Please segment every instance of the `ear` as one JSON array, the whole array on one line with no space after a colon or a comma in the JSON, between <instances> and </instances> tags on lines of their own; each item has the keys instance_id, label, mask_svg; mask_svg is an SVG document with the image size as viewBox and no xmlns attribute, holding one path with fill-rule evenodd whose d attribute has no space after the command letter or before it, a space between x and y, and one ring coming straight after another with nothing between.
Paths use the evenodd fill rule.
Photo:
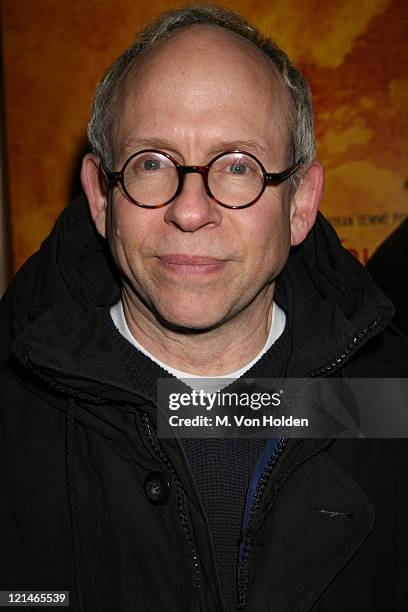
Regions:
<instances>
[{"instance_id":1,"label":"ear","mask_svg":"<svg viewBox=\"0 0 408 612\"><path fill-rule=\"evenodd\" d=\"M324 172L320 162L314 161L306 173L302 178L299 186L291 201L290 223L291 227L291 245L295 246L303 242L315 222L324 187Z\"/></svg>"},{"instance_id":2,"label":"ear","mask_svg":"<svg viewBox=\"0 0 408 612\"><path fill-rule=\"evenodd\" d=\"M108 196L105 183L98 156L92 154L88 154L83 158L81 173L81 183L87 198L91 214L97 230L101 236L106 237L106 224L107 202Z\"/></svg>"}]
</instances>

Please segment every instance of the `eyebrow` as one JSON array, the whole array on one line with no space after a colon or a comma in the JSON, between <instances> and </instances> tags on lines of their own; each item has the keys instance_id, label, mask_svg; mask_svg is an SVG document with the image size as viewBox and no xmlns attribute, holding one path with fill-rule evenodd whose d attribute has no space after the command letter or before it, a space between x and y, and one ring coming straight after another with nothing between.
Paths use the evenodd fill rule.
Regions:
<instances>
[{"instance_id":1,"label":"eyebrow","mask_svg":"<svg viewBox=\"0 0 408 612\"><path fill-rule=\"evenodd\" d=\"M214 156L224 151L238 149L245 150L252 153L259 153L265 156L270 155L272 149L268 149L259 143L251 140L247 140L237 139L238 140L219 141L209 144L209 157ZM145 137L139 138L135 137L127 140L124 146L124 151L131 153L132 152L144 148L163 149L177 155L180 155L180 151L175 148L175 144L165 139L153 137Z\"/></svg>"}]
</instances>

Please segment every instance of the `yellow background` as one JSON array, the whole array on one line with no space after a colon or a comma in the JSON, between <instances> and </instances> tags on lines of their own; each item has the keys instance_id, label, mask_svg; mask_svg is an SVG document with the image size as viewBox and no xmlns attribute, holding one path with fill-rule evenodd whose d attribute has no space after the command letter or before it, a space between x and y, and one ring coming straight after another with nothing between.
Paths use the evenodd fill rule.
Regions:
<instances>
[{"instance_id":1,"label":"yellow background","mask_svg":"<svg viewBox=\"0 0 408 612\"><path fill-rule=\"evenodd\" d=\"M345 245L364 261L408 213L406 184L408 153L408 130L406 112L408 93L408 48L406 42L406 26L408 22L408 2L377 0L254 0L247 2L237 0L222 2L225 6L237 10L278 41L309 79L314 99L319 158L325 166L327 181L322 210L332 220ZM6 153L14 269L18 268L46 236L59 212L79 188L78 177L80 159L86 147L85 135L86 123L95 86L107 67L131 42L136 31L164 9L182 5L178 2L118 0L2 0L2 17L5 93Z\"/></svg>"}]
</instances>

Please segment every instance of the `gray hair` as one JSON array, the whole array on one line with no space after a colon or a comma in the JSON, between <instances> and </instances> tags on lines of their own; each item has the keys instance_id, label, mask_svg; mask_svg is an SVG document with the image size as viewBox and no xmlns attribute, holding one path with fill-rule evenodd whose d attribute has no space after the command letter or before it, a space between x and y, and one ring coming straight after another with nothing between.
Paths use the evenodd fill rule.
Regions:
<instances>
[{"instance_id":1,"label":"gray hair","mask_svg":"<svg viewBox=\"0 0 408 612\"><path fill-rule=\"evenodd\" d=\"M270 58L278 71L289 93L292 106L290 116L290 140L289 163L294 163L302 159L307 167L315 158L315 146L311 94L307 82L299 70L295 68L288 57L271 38L263 35L239 15L224 8L214 5L200 5L187 6L177 9L165 11L158 18L139 33L134 43L113 63L97 87L88 127L88 138L93 152L99 156L104 166L111 169L114 163L113 134L115 104L119 95L120 85L129 71L141 55L152 50L178 30L196 25L208 25L222 28L238 35L251 42ZM295 175L291 183L291 190L296 189L300 177Z\"/></svg>"}]
</instances>

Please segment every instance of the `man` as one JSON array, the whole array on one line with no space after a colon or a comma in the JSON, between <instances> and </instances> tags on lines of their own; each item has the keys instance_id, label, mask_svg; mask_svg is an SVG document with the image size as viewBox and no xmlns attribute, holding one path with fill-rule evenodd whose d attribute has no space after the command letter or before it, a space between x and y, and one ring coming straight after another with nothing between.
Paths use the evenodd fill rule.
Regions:
<instances>
[{"instance_id":1,"label":"man","mask_svg":"<svg viewBox=\"0 0 408 612\"><path fill-rule=\"evenodd\" d=\"M88 129L92 150L83 161L82 182L90 213L82 197L65 210L39 252L22 269L2 303L4 384L1 397L3 494L1 589L16 590L70 590L72 609L83 611L214 611L244 609L252 612L283 611L403 610L408 601L403 572L407 562L405 530L406 493L399 478L407 463L396 441L312 439L214 440L157 436L157 379L199 377L256 378L338 376L405 376L407 369L406 345L385 330L393 308L359 264L341 246L333 230L317 212L323 186L323 171L314 154L310 93L303 78L280 49L237 16L217 7L197 6L169 12L140 34L135 44L115 62L98 88Z\"/></svg>"}]
</instances>

